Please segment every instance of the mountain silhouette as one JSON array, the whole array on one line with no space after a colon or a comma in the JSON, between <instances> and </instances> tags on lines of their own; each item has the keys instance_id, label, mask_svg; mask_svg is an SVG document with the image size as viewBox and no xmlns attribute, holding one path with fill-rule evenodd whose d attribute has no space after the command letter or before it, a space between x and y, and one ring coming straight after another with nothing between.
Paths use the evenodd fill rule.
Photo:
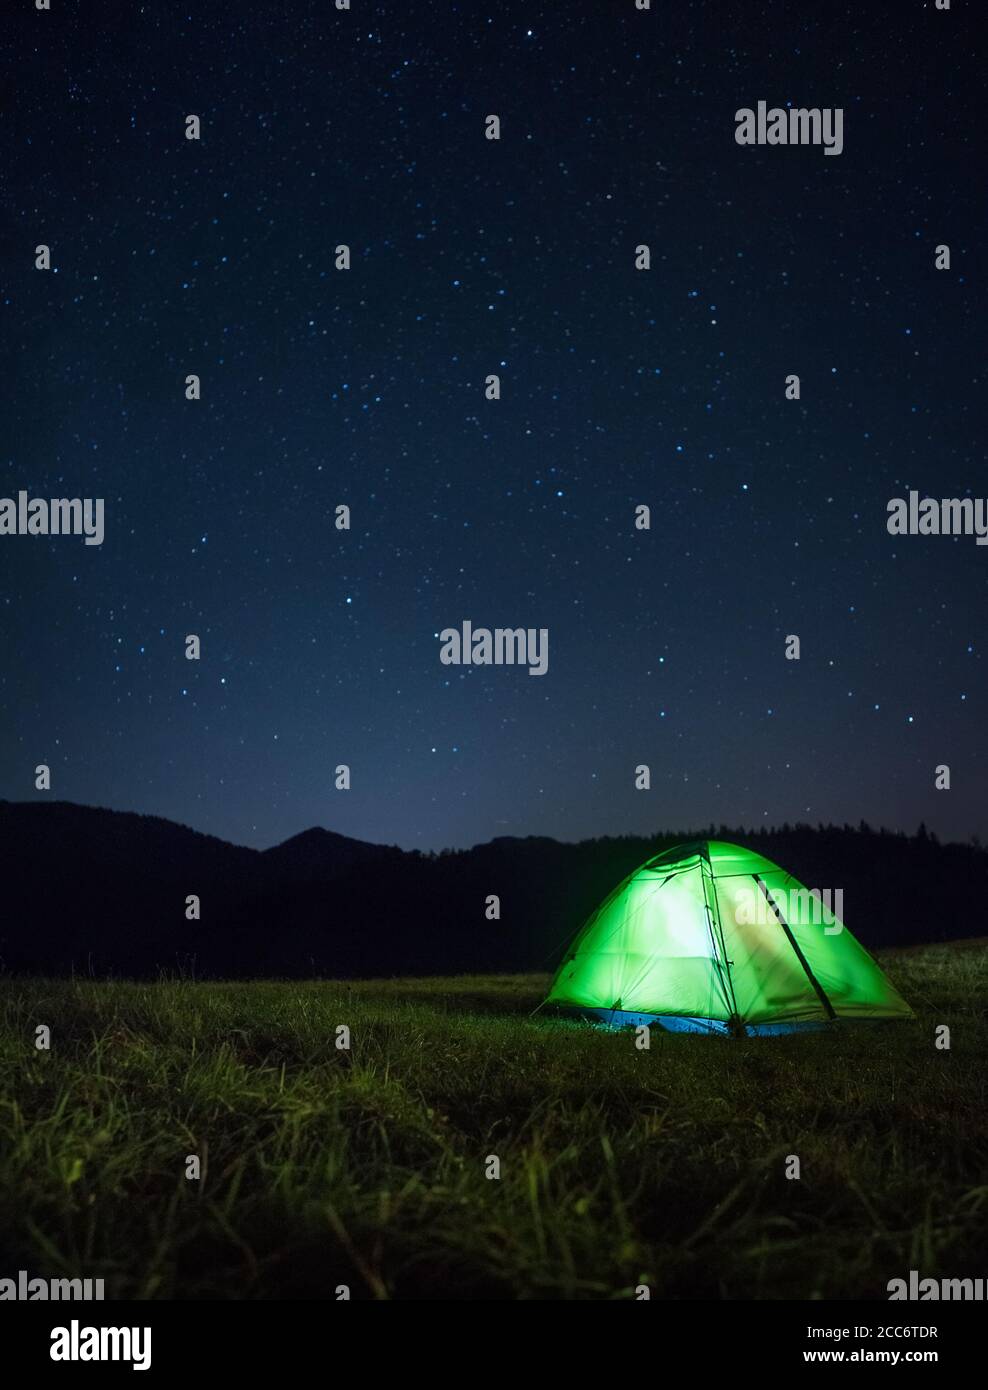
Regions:
<instances>
[{"instance_id":1,"label":"mountain silhouette","mask_svg":"<svg viewBox=\"0 0 988 1390\"><path fill-rule=\"evenodd\" d=\"M757 832L723 826L564 843L543 837L500 837L466 850L425 853L370 843L320 828L311 828L265 851L238 846L162 818L58 802L0 803L0 856L4 865L0 939L0 969L8 972L152 977L161 972L210 977L341 977L551 969L580 924L616 883L648 856L699 836L751 844L810 887L844 890L844 922L867 947L975 937L984 926L970 908L988 893L988 852L976 845L942 844L922 826L914 836L861 826L789 826ZM191 897L199 899L199 920L187 917ZM491 919L489 902L498 898L501 917Z\"/></svg>"},{"instance_id":2,"label":"mountain silhouette","mask_svg":"<svg viewBox=\"0 0 988 1390\"><path fill-rule=\"evenodd\" d=\"M286 882L329 881L357 867L380 862L384 859L398 860L403 853L400 849L365 842L318 827L314 827L262 852L265 870L282 874Z\"/></svg>"}]
</instances>

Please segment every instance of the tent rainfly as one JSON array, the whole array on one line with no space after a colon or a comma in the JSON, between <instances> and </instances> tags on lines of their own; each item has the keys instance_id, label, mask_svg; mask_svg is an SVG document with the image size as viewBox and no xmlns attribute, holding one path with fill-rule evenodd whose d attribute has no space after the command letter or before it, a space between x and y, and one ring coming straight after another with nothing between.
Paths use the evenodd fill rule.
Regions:
<instances>
[{"instance_id":1,"label":"tent rainfly","mask_svg":"<svg viewBox=\"0 0 988 1390\"><path fill-rule=\"evenodd\" d=\"M615 1026L657 1023L671 1031L766 1035L825 1027L837 1018L888 1019L912 1017L912 1011L870 956L834 914L826 894L809 893L795 878L758 853L726 842L700 841L679 846L648 860L614 889L577 934L556 974L546 1002L572 1009Z\"/></svg>"}]
</instances>

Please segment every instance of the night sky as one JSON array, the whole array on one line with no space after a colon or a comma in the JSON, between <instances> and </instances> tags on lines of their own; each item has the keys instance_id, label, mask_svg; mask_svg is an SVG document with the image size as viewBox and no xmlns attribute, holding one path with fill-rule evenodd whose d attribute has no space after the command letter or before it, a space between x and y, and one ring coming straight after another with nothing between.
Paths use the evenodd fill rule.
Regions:
<instances>
[{"instance_id":1,"label":"night sky","mask_svg":"<svg viewBox=\"0 0 988 1390\"><path fill-rule=\"evenodd\" d=\"M0 798L57 798L167 816L238 842L266 846L317 823L362 838L432 849L516 833L575 838L693 826L840 820L985 838L987 548L966 537L889 536L885 506L895 495L985 495L984 64L976 49L974 3L673 3L415 3L166 0L133 4L19 1L5 17L2 99L3 495L105 497L106 540L0 536ZM549 629L549 672L441 665L437 632L462 624ZM844 108L844 149L738 146L734 111L757 104ZM33 787L38 763L52 765L52 792ZM652 507L652 531L635 531L636 505ZM935 765L951 766L952 789L934 790ZM187 633L202 637L202 660L185 660ZM185 400L187 374L201 375L202 400ZM351 766L352 790L334 789L338 763ZM34 269L38 244L51 245L52 270ZM637 764L651 766L652 790L635 790ZM501 376L501 400L484 399L487 374ZM937 244L951 246L951 269L934 269ZM801 660L785 660L786 635L801 637ZM185 139L186 115L200 116L202 140ZM801 400L785 400L787 374L800 375ZM337 505L352 508L352 530L335 529ZM501 141L484 139L487 115L500 116ZM638 244L651 247L651 270L634 269ZM351 246L351 270L334 268L340 243Z\"/></svg>"}]
</instances>

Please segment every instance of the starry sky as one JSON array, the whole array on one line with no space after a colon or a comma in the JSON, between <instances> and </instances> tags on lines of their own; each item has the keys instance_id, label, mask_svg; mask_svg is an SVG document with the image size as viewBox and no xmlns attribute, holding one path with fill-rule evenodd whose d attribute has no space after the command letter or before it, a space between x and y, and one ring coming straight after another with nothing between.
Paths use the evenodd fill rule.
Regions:
<instances>
[{"instance_id":1,"label":"starry sky","mask_svg":"<svg viewBox=\"0 0 988 1390\"><path fill-rule=\"evenodd\" d=\"M691 826L839 820L986 838L984 655L988 552L970 537L890 537L885 506L912 487L940 498L985 495L983 74L971 4L705 3L617 0L392 3L180 0L91 6L60 0L45 14L23 1L3 40L0 132L6 230L0 245L4 418L0 495L105 497L106 540L0 536L0 798L56 798L163 815L242 843L266 846L313 825L426 850L519 833L574 838ZM734 112L762 101L844 109L844 149L738 147ZM549 671L441 665L437 632L462 623L549 629ZM52 766L52 792L34 790L38 763ZM201 401L185 400L186 374L201 375ZM51 245L52 270L34 269L37 244ZM187 633L202 637L201 661L185 660ZM935 765L951 766L951 790L934 789ZM634 768L649 764L652 790L635 790ZM639 503L652 509L651 531L634 529ZM785 400L787 374L800 375L801 400ZM484 139L487 114L501 118L501 140ZM939 243L951 246L950 271L933 267ZM800 636L801 660L785 660L786 635ZM185 139L186 115L201 117L201 140ZM335 529L337 505L351 507L352 530ZM501 400L484 399L490 372L501 376ZM351 790L334 788L339 763L351 766ZM351 270L334 268L340 243L351 246ZM651 247L651 270L634 269L640 243Z\"/></svg>"}]
</instances>

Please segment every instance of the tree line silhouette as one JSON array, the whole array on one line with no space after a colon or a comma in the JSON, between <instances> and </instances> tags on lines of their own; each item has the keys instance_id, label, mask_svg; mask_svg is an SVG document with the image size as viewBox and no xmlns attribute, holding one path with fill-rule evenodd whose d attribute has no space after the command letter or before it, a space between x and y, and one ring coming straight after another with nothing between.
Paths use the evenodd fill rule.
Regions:
<instances>
[{"instance_id":1,"label":"tree line silhouette","mask_svg":"<svg viewBox=\"0 0 988 1390\"><path fill-rule=\"evenodd\" d=\"M393 976L553 969L579 925L619 880L650 856L681 842L707 837L749 845L787 869L808 888L844 889L844 922L866 946L905 945L983 935L986 929L974 909L988 892L988 852L976 842L943 844L922 825L914 836L868 826L785 824L775 829L718 826L563 843L546 837L500 837L466 850L403 851L314 828L264 852L237 846L160 818L58 802L0 803L0 842L6 867L0 923L0 970L16 973L152 977L162 972L213 978ZM488 920L485 909L490 894L500 899L500 920ZM199 898L201 919L187 920L188 896Z\"/></svg>"}]
</instances>

